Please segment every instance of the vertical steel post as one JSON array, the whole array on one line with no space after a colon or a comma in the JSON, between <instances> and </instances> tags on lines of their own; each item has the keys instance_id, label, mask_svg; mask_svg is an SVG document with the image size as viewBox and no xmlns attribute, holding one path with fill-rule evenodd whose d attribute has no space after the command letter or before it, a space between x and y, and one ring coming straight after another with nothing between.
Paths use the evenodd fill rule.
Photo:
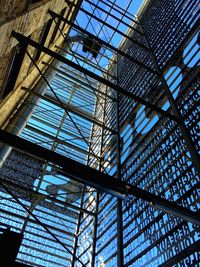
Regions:
<instances>
[{"instance_id":1,"label":"vertical steel post","mask_svg":"<svg viewBox=\"0 0 200 267\"><path fill-rule=\"evenodd\" d=\"M72 253L73 253L71 265L71 267L74 267L75 266L76 258L77 260L76 254L78 243L78 236L80 228L81 220L81 218L83 213L81 210L78 215L77 230L76 228L75 239L73 251ZM85 187L82 193L81 199L80 208L83 208L84 197L85 191Z\"/></svg>"},{"instance_id":2,"label":"vertical steel post","mask_svg":"<svg viewBox=\"0 0 200 267\"><path fill-rule=\"evenodd\" d=\"M123 250L123 221L122 204L122 200L118 198L117 201L117 265L118 267L122 267L124 265L123 262L124 255ZM121 179L121 147L120 128L120 117L119 113L120 109L120 94L117 90L116 112L116 121L117 141L117 177L120 181ZM118 86L118 76L119 78L118 71L118 54L115 56L117 57L116 64L116 68L117 84Z\"/></svg>"},{"instance_id":3,"label":"vertical steel post","mask_svg":"<svg viewBox=\"0 0 200 267\"><path fill-rule=\"evenodd\" d=\"M92 257L91 267L95 267L95 261L96 251L97 235L98 219L99 201L99 192L97 192L96 207L96 214L94 226L93 246L93 250ZM102 119L103 123L101 139L100 155L99 170L100 171L102 171L102 158L101 156L103 152L103 142L104 138L105 122L106 108L107 98L105 98L103 107L103 117ZM107 94L107 85L106 88L105 94Z\"/></svg>"},{"instance_id":4,"label":"vertical steel post","mask_svg":"<svg viewBox=\"0 0 200 267\"><path fill-rule=\"evenodd\" d=\"M96 195L96 216L94 218L94 226L93 241L93 247L92 256L91 263L91 267L95 267L95 263L96 249L97 234L98 220L98 216L97 218L98 213L99 199L99 193L97 190Z\"/></svg>"}]
</instances>

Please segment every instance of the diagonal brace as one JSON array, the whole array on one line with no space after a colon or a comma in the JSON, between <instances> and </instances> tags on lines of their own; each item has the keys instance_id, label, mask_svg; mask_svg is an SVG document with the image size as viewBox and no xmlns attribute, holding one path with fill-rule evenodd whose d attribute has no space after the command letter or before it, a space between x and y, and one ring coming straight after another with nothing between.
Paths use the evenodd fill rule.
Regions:
<instances>
[{"instance_id":1,"label":"diagonal brace","mask_svg":"<svg viewBox=\"0 0 200 267\"><path fill-rule=\"evenodd\" d=\"M174 115L168 112L163 110L155 105L150 103L142 98L130 92L98 75L86 69L71 61L59 54L36 42L31 39L28 37L26 37L21 34L14 31L13 30L12 35L14 37L21 43L27 44L32 46L36 48L58 60L68 65L77 70L82 72L92 78L98 81L103 84L104 84L118 92L128 97L136 102L138 102L143 105L165 116L178 123L179 123L179 119Z\"/></svg>"}]
</instances>

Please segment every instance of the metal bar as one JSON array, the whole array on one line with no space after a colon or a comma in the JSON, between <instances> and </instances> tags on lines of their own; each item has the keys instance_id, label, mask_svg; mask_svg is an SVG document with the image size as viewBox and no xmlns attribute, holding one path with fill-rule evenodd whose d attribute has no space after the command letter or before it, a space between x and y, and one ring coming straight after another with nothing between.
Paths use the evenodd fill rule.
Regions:
<instances>
[{"instance_id":1,"label":"metal bar","mask_svg":"<svg viewBox=\"0 0 200 267\"><path fill-rule=\"evenodd\" d=\"M124 52L118 49L105 41L101 39L89 32L85 30L79 26L75 24L71 21L62 17L58 14L52 11L52 10L48 10L49 14L53 17L59 17L68 24L74 28L82 33L83 33L95 40L101 44L105 45L105 47L107 47L112 51L114 51L119 54L125 57L134 63L137 64L147 70L154 74L158 75L157 71L148 66L141 62L135 59Z\"/></svg>"},{"instance_id":2,"label":"metal bar","mask_svg":"<svg viewBox=\"0 0 200 267\"><path fill-rule=\"evenodd\" d=\"M97 236L98 220L97 216L95 216L94 221L94 226L93 230L94 228L93 237L93 242L92 247L93 247L92 251L91 266L91 267L95 267L95 260L96 250ZM96 212L98 215L99 199L99 192L95 193L97 194L96 197Z\"/></svg>"},{"instance_id":3,"label":"metal bar","mask_svg":"<svg viewBox=\"0 0 200 267\"><path fill-rule=\"evenodd\" d=\"M73 57L78 65L81 65L79 61L76 56L75 56L73 51L71 47L67 41L66 44L68 47L70 52L72 53ZM88 76L84 74L86 81L91 85L91 89L92 87L91 82L88 77ZM98 95L93 91L93 92L95 95L98 100ZM87 60L85 57L84 63L85 62L83 66L84 66ZM65 38L65 37L62 32L63 31L60 31L64 38ZM54 22L56 20L55 17L53 18ZM76 90L76 88L74 85L74 90ZM96 62L96 63L98 67L98 62ZM61 21L63 20L58 19ZM81 75L78 76L81 77Z\"/></svg>"},{"instance_id":4,"label":"metal bar","mask_svg":"<svg viewBox=\"0 0 200 267\"><path fill-rule=\"evenodd\" d=\"M64 243L63 245L63 242L58 238L57 237L54 233L49 230L49 226L46 226L43 222L38 219L36 215L32 214L34 213L30 211L29 208L25 207L27 206L21 202L18 197L15 196L2 182L3 181L0 181L0 185L6 192L12 196L15 200L26 212L31 214L31 215L37 223L43 227L46 231L49 234L56 240L58 244L60 244L69 254L73 254L72 253ZM78 258L77 259L82 266L85 266Z\"/></svg>"},{"instance_id":5,"label":"metal bar","mask_svg":"<svg viewBox=\"0 0 200 267\"><path fill-rule=\"evenodd\" d=\"M71 263L71 267L75 267L76 257L76 253L78 245L78 236L80 228L81 219L82 215L82 213L81 211L78 215L77 230L76 228L75 239L73 250L73 254ZM82 208L83 206L84 196L84 192L85 188L82 193L80 207Z\"/></svg>"},{"instance_id":6,"label":"metal bar","mask_svg":"<svg viewBox=\"0 0 200 267\"><path fill-rule=\"evenodd\" d=\"M120 13L133 22L139 25L140 25L138 21L133 18L137 16L133 16L133 14L132 14L129 12L128 12L127 8L125 9L120 6L116 4L116 0L114 4L112 1L106 0L107 1L100 0L100 2L101 2L112 8L119 13ZM111 3L109 6L108 3ZM130 17L128 16L129 14L130 16Z\"/></svg>"},{"instance_id":7,"label":"metal bar","mask_svg":"<svg viewBox=\"0 0 200 267\"><path fill-rule=\"evenodd\" d=\"M84 119L89 121L101 127L103 127L110 132L114 134L116 134L116 132L108 127L104 126L102 122L99 121L93 117L88 114L87 113L86 115L84 110L78 110L78 108L73 108L72 106L65 103L62 103L65 108L64 110L66 109L70 112L75 114L83 118ZM25 87L20 88L24 90L25 90L31 93L32 94L36 95L42 99L57 106L62 108L63 109L55 99L49 95L46 95L44 96ZM61 101L63 102L62 99Z\"/></svg>"},{"instance_id":8,"label":"metal bar","mask_svg":"<svg viewBox=\"0 0 200 267\"><path fill-rule=\"evenodd\" d=\"M116 85L102 77L99 76L86 69L67 59L53 51L43 46L27 37L26 37L19 33L17 33L13 31L12 36L16 38L19 42L26 43L36 48L41 50L45 53L70 66L78 70L102 83L115 90L120 92L120 93L125 95L135 101L140 103L157 112L179 123L179 119L174 115L170 114L170 113L163 110L155 105L154 105L132 93L124 89L117 85Z\"/></svg>"},{"instance_id":9,"label":"metal bar","mask_svg":"<svg viewBox=\"0 0 200 267\"><path fill-rule=\"evenodd\" d=\"M5 184L9 186L13 186L16 189L20 191L25 191L25 192L33 194L36 198L37 200L37 197L43 199L47 199L53 202L56 202L60 204L68 207L74 210L81 211L79 212L85 213L92 216L95 216L96 214L92 212L87 210L74 205L67 202L66 201L64 202L58 199L54 199L53 197L46 195L43 194L39 192L37 192L31 189L27 189L27 188L20 185L7 180L5 180L1 178L1 181Z\"/></svg>"},{"instance_id":10,"label":"metal bar","mask_svg":"<svg viewBox=\"0 0 200 267\"><path fill-rule=\"evenodd\" d=\"M67 141L60 139L57 137L55 137L46 132L44 132L31 126L27 125L27 129L28 129L35 133L39 133L39 134L49 138L53 141L57 143L57 144L61 144L66 146L70 148L86 155L88 155L89 152L86 150L84 150L80 147L78 147L72 144L67 142ZM91 157L92 156L98 159L99 157L91 153Z\"/></svg>"},{"instance_id":11,"label":"metal bar","mask_svg":"<svg viewBox=\"0 0 200 267\"><path fill-rule=\"evenodd\" d=\"M143 35L143 33L137 29L133 27L129 24L124 21L122 21L116 16L99 6L97 5L99 4L95 4L89 0L84 0L87 2L91 5L107 14L111 17L118 21L119 22L125 25L131 29L131 30L135 31L140 34ZM65 0L65 2L73 4L73 6L77 6L76 4L69 1L70 0ZM80 7L79 10L80 10L84 12L86 11L86 10ZM91 13L88 12L86 12L90 14L87 15L91 16L92 15ZM105 22L102 24L106 25ZM110 27L111 27L110 23L109 26ZM115 30L116 32L116 29Z\"/></svg>"},{"instance_id":12,"label":"metal bar","mask_svg":"<svg viewBox=\"0 0 200 267\"><path fill-rule=\"evenodd\" d=\"M117 201L117 261L118 267L124 266L124 262L123 243L123 219L122 204L122 200L118 198ZM118 134L117 135L117 177L120 181L121 179L121 149L120 126L120 94L121 93L117 92L116 112L116 129ZM117 57L116 71L117 81L117 85L118 83L118 79L119 75L118 70L118 54Z\"/></svg>"},{"instance_id":13,"label":"metal bar","mask_svg":"<svg viewBox=\"0 0 200 267\"><path fill-rule=\"evenodd\" d=\"M20 137L16 136L1 129L0 132L0 141L9 145L18 150L33 156L39 159L50 162L60 167L60 173L62 173L69 178L71 178L85 184L92 186L97 187L102 191L104 191L119 197L123 198L126 193L128 189L126 185L123 182L119 184L119 181L117 184L115 183L116 179L112 177L98 171L66 157L55 152L35 144ZM105 186L103 185L105 182Z\"/></svg>"},{"instance_id":14,"label":"metal bar","mask_svg":"<svg viewBox=\"0 0 200 267\"><path fill-rule=\"evenodd\" d=\"M98 217L97 215L94 219L94 225L93 242L92 258L91 261L91 267L95 267L95 261L96 251L97 235L98 221ZM103 148L104 132L104 128L102 128L101 142L100 149L100 153L99 168L100 173L102 170L102 154ZM104 123L105 123L105 119L106 111L104 107L106 106L107 100L108 99L105 99L103 105L103 111L102 118ZM96 203L96 212L98 215L99 209L99 193L97 190ZM107 86L105 90L105 91L107 95ZM96 106L96 112L98 107L97 108L98 102ZM94 132L94 128L93 126L92 133ZM93 138L93 135L92 136Z\"/></svg>"},{"instance_id":15,"label":"metal bar","mask_svg":"<svg viewBox=\"0 0 200 267\"><path fill-rule=\"evenodd\" d=\"M191 222L195 224L200 225L200 219L198 213L190 210L184 207L178 205L174 202L169 201L164 199L138 187L119 180L111 176L104 173L98 171L90 167L75 161L66 157L55 152L39 146L24 139L7 132L1 129L0 132L0 141L9 145L20 151L28 154L40 159L53 163L61 168L59 172L68 177L72 179L110 194L118 197L123 198L129 194L148 202L150 205L163 211L179 217L184 220Z\"/></svg>"},{"instance_id":16,"label":"metal bar","mask_svg":"<svg viewBox=\"0 0 200 267\"><path fill-rule=\"evenodd\" d=\"M140 47L147 51L149 51L149 48L135 40L131 37L123 32L114 27L110 24L109 24L103 20L99 18L93 14L80 7L79 10L96 20L103 24L103 25L108 27L114 31L115 32L128 39L139 46ZM74 3L72 4L75 6L77 6ZM104 11L105 13L105 10Z\"/></svg>"},{"instance_id":17,"label":"metal bar","mask_svg":"<svg viewBox=\"0 0 200 267\"><path fill-rule=\"evenodd\" d=\"M104 68L100 66L96 66L98 65L96 64L95 63L91 61L87 61L86 64L93 68L94 68L102 72L102 75L107 75L114 79L115 79L115 77L107 72L107 69ZM78 52L73 51L73 53L72 53L69 51L68 51L65 49L58 46L54 46L59 49L61 50L59 51L64 51L64 52L69 54L70 55L74 56L75 54L76 58L77 58L81 61L84 62L85 58L84 56L77 53Z\"/></svg>"},{"instance_id":18,"label":"metal bar","mask_svg":"<svg viewBox=\"0 0 200 267\"><path fill-rule=\"evenodd\" d=\"M191 155L191 159L199 175L200 175L200 159L197 150L195 149L195 145L192 139L189 131L185 124L184 119L174 99L169 87L161 70L159 66L156 58L154 54L150 44L148 40L144 29L142 25L141 26L141 27L143 31L150 49L150 53L151 55L158 72L159 72L159 77L164 89L166 95L170 103L172 109L176 117L179 118L179 127L181 131L186 144L186 146Z\"/></svg>"},{"instance_id":19,"label":"metal bar","mask_svg":"<svg viewBox=\"0 0 200 267\"><path fill-rule=\"evenodd\" d=\"M44 80L47 85L48 86L55 97L60 104L61 106L65 111L70 120L73 124L76 129L83 139L85 143L89 146L89 144L85 137L84 136L82 132L79 128L79 127L74 120L70 114L65 108L60 100L60 99L56 93L55 92L51 85L47 79L43 74L37 64L36 64L28 51L26 51L27 54L30 59L33 63L36 68ZM94 152L93 150L93 154L95 154ZM61 57L63 58L62 55Z\"/></svg>"},{"instance_id":20,"label":"metal bar","mask_svg":"<svg viewBox=\"0 0 200 267\"><path fill-rule=\"evenodd\" d=\"M19 218L20 219L25 221L27 218L22 215L21 216L21 212L16 213L12 212L12 211L8 206L7 210L1 209L0 208L0 213L2 217L3 215L2 213L9 215L11 217ZM49 228L53 231L58 231L62 234L64 234L68 235L68 236L73 238L74 236L71 232L58 228L52 225L46 224L44 223L45 226ZM30 215L28 219L28 222L35 223L33 224L40 225L38 222L33 219L29 218L32 216Z\"/></svg>"},{"instance_id":21,"label":"metal bar","mask_svg":"<svg viewBox=\"0 0 200 267\"><path fill-rule=\"evenodd\" d=\"M84 77L75 77L73 72L69 70L68 70L64 67L62 65L62 68L63 70L58 69L53 66L52 65L45 62L42 63L47 66L56 70L56 71L64 76L74 80L80 85L78 86L80 86L86 91L89 91L85 89L88 88L92 89L92 91L96 91L97 93L103 95L101 96L107 97L114 101L117 101L114 98L100 91L96 88L92 86L86 82L81 79ZM68 82L69 80L65 78ZM91 94L94 93L90 91ZM98 98L100 97L98 94ZM67 72L63 71L66 70ZM85 88L83 87L87 87ZM72 81L71 82L72 84Z\"/></svg>"}]
</instances>

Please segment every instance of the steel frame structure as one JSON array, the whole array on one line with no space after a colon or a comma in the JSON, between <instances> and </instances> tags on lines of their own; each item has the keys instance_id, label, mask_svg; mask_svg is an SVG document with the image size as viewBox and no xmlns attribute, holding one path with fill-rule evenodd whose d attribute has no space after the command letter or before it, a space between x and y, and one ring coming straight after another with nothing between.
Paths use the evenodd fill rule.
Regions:
<instances>
[{"instance_id":1,"label":"steel frame structure","mask_svg":"<svg viewBox=\"0 0 200 267\"><path fill-rule=\"evenodd\" d=\"M24 232L34 220L50 234L67 252L67 262L73 266L101 266L101 254L105 257L103 264L110 266L138 266L146 254L145 264L156 264L156 266L171 266L178 264L185 266L184 260L188 259L195 264L197 257L199 240L196 228L190 231L190 222L195 228L200 225L198 206L195 200L199 183L198 177L200 166L198 153L199 149L196 137L198 125L195 106L198 86L199 60L196 59L199 52L194 43L183 55L183 50L187 47L188 41L197 36L198 23L197 4L191 1L187 9L184 5L184 1L172 0L170 8L167 2L147 1L138 17L133 21L125 34L119 29L121 24L129 25L123 18L130 19L130 14L120 8L113 2L100 0L97 4L89 0L77 5L66 1L88 17L88 24L84 29L76 21L72 22L50 10L48 11L55 23L60 20L72 27L68 38L72 38L74 33L98 42L103 46L95 63L88 53L85 57L80 51L81 40L74 49L67 41L60 53L56 53L48 48L17 32L11 33L24 47L31 46L53 58L58 65L43 63L48 69L54 70L53 79L50 83L29 54L28 54L47 87L46 93L43 95L33 88L21 88L41 99L20 138L0 129L0 140L6 144L44 164L43 172L34 190L18 185L18 196L13 188L14 183L3 179L0 185L28 214L23 227ZM51 200L55 207L66 207L74 213L69 224L74 233L61 229L65 234L73 237L69 244L73 250L72 254L59 235L59 230L38 219L40 214L34 213L38 204ZM173 245L178 251L168 255L162 244L177 231L182 231L187 228L189 246L185 243L179 249L175 239ZM167 18L159 16L158 20L166 26L157 38L150 29L149 19L154 20L153 13L155 9L162 12L169 9ZM66 194L73 195L73 190L66 190L62 183L69 183L74 180L79 190L74 204L66 201ZM90 30L88 25L94 30L92 19L100 25L100 31L110 28L109 40L104 40ZM164 39L172 28L170 22L176 17L175 32L173 49ZM166 227L161 225L164 232L154 235L156 231L150 233L147 231L163 220L166 222ZM184 183L179 196L172 189L186 177L190 177L192 181L187 180L188 187ZM110 44L115 32L123 37L120 47ZM114 27L101 18L99 12L117 21L117 28ZM47 172L61 182L57 187L45 176ZM44 188L44 184L56 190L55 196L48 196ZM111 61L105 69L101 64L107 59ZM181 59L172 57L178 52L182 54ZM65 266L64 257L60 254L63 259L59 266ZM148 253L154 253L158 252L156 259ZM122 15L121 19L116 16L115 12ZM26 197L24 201L20 199L24 193ZM101 5L105 5L110 11L105 10ZM155 45L162 39L161 46ZM183 81L179 81L182 74L184 75ZM32 200L38 196L39 202ZM188 92L193 85L192 93ZM112 50L111 56L106 54ZM184 106L189 107L187 113ZM62 220L68 220L66 215ZM141 221L141 227L136 224ZM188 204L192 198L192 205ZM190 247L189 253L186 247Z\"/></svg>"}]
</instances>

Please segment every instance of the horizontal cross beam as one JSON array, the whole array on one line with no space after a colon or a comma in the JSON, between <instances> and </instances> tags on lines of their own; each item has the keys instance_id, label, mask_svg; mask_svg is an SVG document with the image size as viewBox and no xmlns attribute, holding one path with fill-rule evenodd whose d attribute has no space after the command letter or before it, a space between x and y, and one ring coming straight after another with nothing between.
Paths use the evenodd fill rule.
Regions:
<instances>
[{"instance_id":1,"label":"horizontal cross beam","mask_svg":"<svg viewBox=\"0 0 200 267\"><path fill-rule=\"evenodd\" d=\"M138 187L119 180L111 176L104 173L98 171L90 167L75 161L57 153L35 144L20 137L14 135L3 130L0 130L0 141L24 153L26 153L32 156L54 164L60 167L61 173L67 177L82 183L86 185L91 186L103 192L122 198L126 197L128 195L132 195L143 200L148 202L152 206L165 212L181 218L182 219L191 222L195 224L200 225L200 219L197 212L194 212L175 203L164 199L149 192Z\"/></svg>"},{"instance_id":2,"label":"horizontal cross beam","mask_svg":"<svg viewBox=\"0 0 200 267\"><path fill-rule=\"evenodd\" d=\"M13 30L12 35L12 36L16 38L19 42L19 43L26 44L30 45L38 49L61 62L66 64L77 70L82 72L86 75L98 81L103 84L104 84L118 92L128 97L134 101L139 103L161 114L162 115L167 117L174 121L175 121L179 123L179 119L174 115L168 112L163 110L155 105L132 93L115 84L104 78L88 70L73 62L59 54L40 44L31 39L30 38L23 35L14 31Z\"/></svg>"},{"instance_id":3,"label":"horizontal cross beam","mask_svg":"<svg viewBox=\"0 0 200 267\"><path fill-rule=\"evenodd\" d=\"M41 201L44 201L44 199L48 199L47 200L52 202L56 207L56 203L57 203L66 207L66 208L68 207L70 209L75 210L78 212L86 213L87 214L92 216L96 216L96 213L92 212L88 210L77 206L72 204L65 201L65 202L59 199L49 195L45 195L40 192L35 191L32 189L27 188L23 186L10 181L9 180L1 179L1 183L3 183L6 187L11 188L15 188L15 190L19 191L28 195L32 195L35 200L41 199ZM40 206L40 201L38 203Z\"/></svg>"},{"instance_id":4,"label":"horizontal cross beam","mask_svg":"<svg viewBox=\"0 0 200 267\"><path fill-rule=\"evenodd\" d=\"M117 132L110 128L105 126L103 123L104 122L99 121L95 118L85 112L83 111L85 110L81 110L66 103L65 104L63 100L61 100L63 105L65 108L65 109L74 114L81 117L82 118L86 120L99 126L113 134L117 134L115 133ZM25 87L20 88L30 93L31 94L38 96L39 98L44 100L61 108L62 108L58 102L50 95L46 95L44 96L38 93L33 90L31 90ZM94 154L93 156L95 156Z\"/></svg>"},{"instance_id":5,"label":"horizontal cross beam","mask_svg":"<svg viewBox=\"0 0 200 267\"><path fill-rule=\"evenodd\" d=\"M69 3L74 6L80 8L78 9L95 20L101 23L105 26L109 28L115 32L128 39L140 47L147 51L150 49L143 44L137 41L130 36L125 33L121 31L116 27L112 26L113 25L108 23L104 20L103 20L96 16L92 13L88 11L80 6L81 7L78 7L78 5L68 0L64 0L68 3ZM94 4L93 2L88 2L96 8L102 11L107 14L109 14L110 17L112 17L120 22L120 19L112 14L112 13L107 11L99 6ZM130 25L125 22L121 20L121 23L126 25L126 26L140 34L142 37L143 33L142 32L134 28Z\"/></svg>"},{"instance_id":6,"label":"horizontal cross beam","mask_svg":"<svg viewBox=\"0 0 200 267\"><path fill-rule=\"evenodd\" d=\"M152 73L159 75L159 73L158 72L147 65L143 63L129 55L115 47L109 43L101 39L89 32L79 26L75 24L71 21L54 12L50 10L49 9L49 14L54 18L56 17L60 19L75 29L84 34L90 37L111 50L112 51L122 56L123 56L131 61L136 64L147 70Z\"/></svg>"}]
</instances>

